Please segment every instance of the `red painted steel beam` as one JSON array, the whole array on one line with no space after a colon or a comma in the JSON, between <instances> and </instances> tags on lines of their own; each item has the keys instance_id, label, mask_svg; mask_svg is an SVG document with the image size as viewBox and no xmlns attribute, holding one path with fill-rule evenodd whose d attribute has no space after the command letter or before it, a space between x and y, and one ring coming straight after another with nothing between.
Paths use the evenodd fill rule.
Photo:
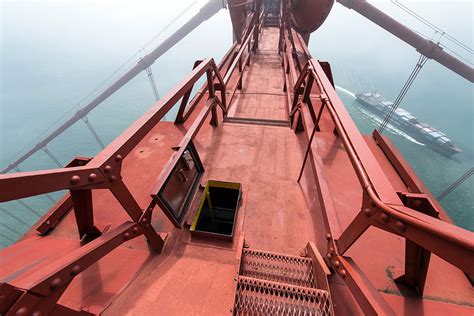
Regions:
<instances>
[{"instance_id":1,"label":"red painted steel beam","mask_svg":"<svg viewBox=\"0 0 474 316\"><path fill-rule=\"evenodd\" d=\"M206 59L200 64L183 80L173 89L167 95L163 97L149 110L137 120L125 131L88 163L91 166L102 167L108 163L112 163L116 156L125 157L141 140L164 116L181 98L203 74L210 70L214 72L222 86L225 88L224 84L216 66L213 59Z\"/></svg>"},{"instance_id":2,"label":"red painted steel beam","mask_svg":"<svg viewBox=\"0 0 474 316\"><path fill-rule=\"evenodd\" d=\"M52 192L66 189L87 188L103 188L102 182L105 182L105 178L102 174L99 169L83 166L85 167L75 167L47 170L28 172L23 172L12 174L0 174L0 202L4 202L33 196Z\"/></svg>"},{"instance_id":3,"label":"red painted steel beam","mask_svg":"<svg viewBox=\"0 0 474 316\"><path fill-rule=\"evenodd\" d=\"M395 313L378 291L367 278L363 272L350 257L334 256L332 260L332 264L336 269L336 271L341 277L347 285L355 299L363 311L365 315L395 315Z\"/></svg>"},{"instance_id":4,"label":"red painted steel beam","mask_svg":"<svg viewBox=\"0 0 474 316\"><path fill-rule=\"evenodd\" d=\"M216 102L214 98L209 99L183 138L178 146L179 147L178 151L174 152L172 156L166 164L152 188L150 195L155 199L157 194L163 186L173 170L173 169L177 162L181 158L189 143L192 141L199 131L202 125L211 111L216 106Z\"/></svg>"},{"instance_id":5,"label":"red painted steel beam","mask_svg":"<svg viewBox=\"0 0 474 316\"><path fill-rule=\"evenodd\" d=\"M466 230L405 207L401 205L401 201L388 181L374 157L369 155L365 142L360 142L357 138L362 138L337 95L329 80L318 63L312 60L310 70L315 78L318 79L329 100L327 107L334 122L339 136L343 143L347 153L362 186L372 205L372 210L376 212L380 211L395 220L395 226L392 230L398 231L405 237L436 254L469 274L474 272L474 256L474 234ZM351 232L342 232L344 246L349 247L361 234ZM357 222L361 221L360 217L356 217ZM471 258L470 262L464 259ZM355 226L361 227L360 223ZM346 248L341 253L348 249Z\"/></svg>"},{"instance_id":6,"label":"red painted steel beam","mask_svg":"<svg viewBox=\"0 0 474 316\"><path fill-rule=\"evenodd\" d=\"M36 229L40 234L46 234L59 223L59 222L67 213L73 207L73 203L71 197L69 193L67 193L59 200L43 218L41 222Z\"/></svg>"},{"instance_id":7,"label":"red painted steel beam","mask_svg":"<svg viewBox=\"0 0 474 316\"><path fill-rule=\"evenodd\" d=\"M243 54L246 50L248 45L250 45L250 42L252 38L253 31L256 27L257 26L253 25L249 34L244 38L244 42L241 44L237 55L234 59L227 71L223 79L223 81L226 85L229 83L230 79L236 68L238 64L241 59Z\"/></svg>"},{"instance_id":8,"label":"red painted steel beam","mask_svg":"<svg viewBox=\"0 0 474 316\"><path fill-rule=\"evenodd\" d=\"M474 69L453 56L444 51L440 45L424 38L413 31L398 21L388 15L369 3L365 0L336 0L344 6L357 12L403 41L416 49L420 53L427 57L436 61L471 82L474 82Z\"/></svg>"},{"instance_id":9,"label":"red painted steel beam","mask_svg":"<svg viewBox=\"0 0 474 316\"><path fill-rule=\"evenodd\" d=\"M138 203L133 196L124 183L120 180L121 181L115 181L110 184L110 190L115 197L121 205L133 220L135 222L139 223L143 229L143 233L149 242L152 247L157 253L161 253L163 248L165 239L163 235L159 235L155 230L151 224L151 213L152 209L149 208L143 212ZM143 216L146 214L150 214L149 216Z\"/></svg>"},{"instance_id":10,"label":"red painted steel beam","mask_svg":"<svg viewBox=\"0 0 474 316\"><path fill-rule=\"evenodd\" d=\"M70 283L76 276L123 243L140 235L143 233L142 227L136 223L126 222L113 230L105 233L90 243L75 250L41 269L14 281L14 286L26 292L11 306L6 315L33 315L37 312L47 316L55 306L57 302Z\"/></svg>"},{"instance_id":11,"label":"red painted steel beam","mask_svg":"<svg viewBox=\"0 0 474 316\"><path fill-rule=\"evenodd\" d=\"M246 25L247 18L247 14L246 9L248 2L247 0L228 0L228 7L232 25L234 37L235 41L239 43L243 40L242 39ZM261 0L257 0L255 1L261 2Z\"/></svg>"},{"instance_id":12,"label":"red painted steel beam","mask_svg":"<svg viewBox=\"0 0 474 316\"><path fill-rule=\"evenodd\" d=\"M73 202L75 217L79 235L79 239L84 242L87 242L101 235L101 233L98 228L94 224L93 211L92 190L88 189L86 190L70 190L70 195Z\"/></svg>"}]
</instances>

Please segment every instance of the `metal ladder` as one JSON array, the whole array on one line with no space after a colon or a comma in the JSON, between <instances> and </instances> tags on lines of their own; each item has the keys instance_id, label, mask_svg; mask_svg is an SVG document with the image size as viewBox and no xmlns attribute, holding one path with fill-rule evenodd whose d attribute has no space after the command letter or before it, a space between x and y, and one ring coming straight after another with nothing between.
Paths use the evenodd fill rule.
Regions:
<instances>
[{"instance_id":1,"label":"metal ladder","mask_svg":"<svg viewBox=\"0 0 474 316\"><path fill-rule=\"evenodd\" d=\"M300 257L262 251L246 248L242 248L239 273L233 311L233 315L334 315L327 279L328 270L314 245L310 243L307 248L307 257Z\"/></svg>"}]
</instances>

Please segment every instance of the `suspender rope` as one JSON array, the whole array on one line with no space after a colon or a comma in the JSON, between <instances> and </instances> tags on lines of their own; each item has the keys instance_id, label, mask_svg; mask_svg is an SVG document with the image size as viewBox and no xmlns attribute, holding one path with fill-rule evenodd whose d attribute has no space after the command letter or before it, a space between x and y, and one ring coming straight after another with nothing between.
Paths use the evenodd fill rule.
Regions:
<instances>
[{"instance_id":1,"label":"suspender rope","mask_svg":"<svg viewBox=\"0 0 474 316\"><path fill-rule=\"evenodd\" d=\"M55 164L60 168L64 167L63 166L55 156L48 150L46 146L43 146L42 149Z\"/></svg>"},{"instance_id":2,"label":"suspender rope","mask_svg":"<svg viewBox=\"0 0 474 316\"><path fill-rule=\"evenodd\" d=\"M104 143L102 141L97 133L88 119L87 116L84 116L82 119L90 131L101 148L104 149L105 147Z\"/></svg>"},{"instance_id":3,"label":"suspender rope","mask_svg":"<svg viewBox=\"0 0 474 316\"><path fill-rule=\"evenodd\" d=\"M474 174L474 167L472 167L459 178L454 182L436 198L440 201L450 194L453 191L463 183Z\"/></svg>"},{"instance_id":4,"label":"suspender rope","mask_svg":"<svg viewBox=\"0 0 474 316\"><path fill-rule=\"evenodd\" d=\"M391 119L393 115L403 99L416 78L420 71L423 66L424 66L428 59L425 55L420 54L418 61L411 73L408 79L402 88L394 103L389 111L385 117L378 130L381 135L385 128Z\"/></svg>"}]
</instances>

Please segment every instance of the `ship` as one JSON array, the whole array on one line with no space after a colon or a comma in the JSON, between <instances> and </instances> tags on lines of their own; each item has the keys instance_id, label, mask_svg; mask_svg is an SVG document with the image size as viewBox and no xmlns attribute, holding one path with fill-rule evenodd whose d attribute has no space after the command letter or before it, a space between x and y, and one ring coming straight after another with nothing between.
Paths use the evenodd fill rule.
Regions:
<instances>
[{"instance_id":1,"label":"ship","mask_svg":"<svg viewBox=\"0 0 474 316\"><path fill-rule=\"evenodd\" d=\"M16 202L26 206L35 196L53 200L52 192L60 192L62 197L12 244L0 250L0 315L8 315L433 315L473 315L474 233L455 225L446 212L391 141L376 130L370 135L362 135L336 92L330 63L312 57L307 46L311 33L321 26L335 3L331 0L278 1L279 9L264 15L266 1L212 0L171 36L34 146L3 168L0 178L1 218L21 221L14 208ZM137 75L145 72L152 81L151 64L195 27L222 9L229 10L235 41L219 62L210 57L189 65L189 73L114 140L92 157L74 156L70 162L52 169L24 171L22 162L41 148L53 161L54 152L47 147L50 141L84 116ZM338 2L367 17L418 50L472 82L472 69L427 39L421 37L364 0L342 0ZM178 109L173 121L162 119L173 109ZM1 228L13 229L13 224Z\"/></svg>"},{"instance_id":2,"label":"ship","mask_svg":"<svg viewBox=\"0 0 474 316\"><path fill-rule=\"evenodd\" d=\"M414 138L418 141L428 146L437 152L447 157L450 157L455 154L462 152L462 150L454 144L452 140L448 138L445 134L425 123L420 122L412 113L402 108L397 108L391 117L390 123ZM385 118L388 113L391 112L394 105L392 101L387 101L381 94L377 93L367 92L356 94L356 100L367 109L381 118Z\"/></svg>"}]
</instances>

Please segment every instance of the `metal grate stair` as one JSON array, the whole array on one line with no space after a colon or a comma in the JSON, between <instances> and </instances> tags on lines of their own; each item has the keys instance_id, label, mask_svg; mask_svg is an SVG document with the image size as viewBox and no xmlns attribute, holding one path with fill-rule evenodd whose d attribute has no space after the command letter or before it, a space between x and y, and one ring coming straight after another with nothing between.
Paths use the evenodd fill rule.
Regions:
<instances>
[{"instance_id":1,"label":"metal grate stair","mask_svg":"<svg viewBox=\"0 0 474 316\"><path fill-rule=\"evenodd\" d=\"M330 293L326 290L317 287L314 268L318 268L309 257L300 257L243 248L241 259L233 312L234 315L333 315Z\"/></svg>"}]
</instances>

